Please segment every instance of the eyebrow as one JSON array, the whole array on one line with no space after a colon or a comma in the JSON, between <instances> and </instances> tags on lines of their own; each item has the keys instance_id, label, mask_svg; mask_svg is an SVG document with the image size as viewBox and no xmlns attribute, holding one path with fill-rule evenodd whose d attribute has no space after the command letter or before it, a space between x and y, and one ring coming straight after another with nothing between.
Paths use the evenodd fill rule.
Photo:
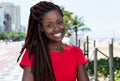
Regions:
<instances>
[{"instance_id":1,"label":"eyebrow","mask_svg":"<svg viewBox=\"0 0 120 81\"><path fill-rule=\"evenodd\" d=\"M61 21L59 20L63 20L62 16L61 18L57 19L56 22ZM49 22L44 22L45 23L53 23L51 22L47 21ZM43 22L42 22L42 23L43 23Z\"/></svg>"}]
</instances>

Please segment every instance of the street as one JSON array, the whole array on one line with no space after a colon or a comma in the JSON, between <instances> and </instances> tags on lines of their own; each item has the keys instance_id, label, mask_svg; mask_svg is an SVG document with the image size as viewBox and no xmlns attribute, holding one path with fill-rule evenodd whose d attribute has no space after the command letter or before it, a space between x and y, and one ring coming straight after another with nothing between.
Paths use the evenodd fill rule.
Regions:
<instances>
[{"instance_id":1,"label":"street","mask_svg":"<svg viewBox=\"0 0 120 81\"><path fill-rule=\"evenodd\" d=\"M19 62L17 62L17 59L19 55L19 52L22 46L22 42L10 42L7 44L3 42L1 43L0 44L0 81L21 81L22 75L22 71L23 71L19 66Z\"/></svg>"}]
</instances>

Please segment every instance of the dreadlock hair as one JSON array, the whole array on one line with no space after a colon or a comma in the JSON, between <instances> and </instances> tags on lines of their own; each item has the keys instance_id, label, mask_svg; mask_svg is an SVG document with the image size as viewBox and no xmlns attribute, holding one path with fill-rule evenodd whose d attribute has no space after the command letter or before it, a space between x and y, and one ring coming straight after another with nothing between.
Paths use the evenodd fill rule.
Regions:
<instances>
[{"instance_id":1,"label":"dreadlock hair","mask_svg":"<svg viewBox=\"0 0 120 81\"><path fill-rule=\"evenodd\" d=\"M34 77L34 81L54 81L52 80L56 81L52 65L49 52L48 46L47 42L48 44L48 39L44 32L41 32L40 27L42 27L42 22L41 22L44 15L46 13L52 10L57 10L63 18L63 14L59 6L54 4L51 2L43 1L41 1L35 5L32 8L31 6L29 19L28 26L27 35L25 41L25 43L23 47L20 52L20 57L19 55L17 62L21 56L26 48L29 50L29 60L32 54L36 54L33 56L35 56L32 69L31 73L32 72Z\"/></svg>"}]
</instances>

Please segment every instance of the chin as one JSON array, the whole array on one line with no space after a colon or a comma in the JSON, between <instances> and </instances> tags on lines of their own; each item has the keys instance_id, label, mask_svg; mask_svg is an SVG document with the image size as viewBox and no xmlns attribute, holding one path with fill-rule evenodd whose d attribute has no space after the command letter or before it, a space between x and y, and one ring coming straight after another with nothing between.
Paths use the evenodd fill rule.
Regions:
<instances>
[{"instance_id":1,"label":"chin","mask_svg":"<svg viewBox=\"0 0 120 81\"><path fill-rule=\"evenodd\" d=\"M58 42L62 42L63 38L59 38L61 39L56 39L50 40L53 42L57 43Z\"/></svg>"}]
</instances>

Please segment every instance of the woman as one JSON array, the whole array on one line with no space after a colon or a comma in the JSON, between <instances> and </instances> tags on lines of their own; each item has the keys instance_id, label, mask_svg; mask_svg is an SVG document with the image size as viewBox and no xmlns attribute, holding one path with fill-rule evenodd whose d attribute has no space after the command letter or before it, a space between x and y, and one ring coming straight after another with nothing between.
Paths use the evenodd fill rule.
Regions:
<instances>
[{"instance_id":1,"label":"woman","mask_svg":"<svg viewBox=\"0 0 120 81\"><path fill-rule=\"evenodd\" d=\"M23 69L24 70L23 75L22 81L76 81L76 79L79 81L89 81L86 70L85 70L84 66L87 62L81 50L77 47L68 45L63 43L62 40L65 34L65 28L63 20L63 14L59 6L56 5L50 2L42 1L31 7L30 12L28 27L27 35L26 38L25 43L21 51L21 53L20 57L23 53L23 56L21 60L20 65Z\"/></svg>"}]
</instances>

